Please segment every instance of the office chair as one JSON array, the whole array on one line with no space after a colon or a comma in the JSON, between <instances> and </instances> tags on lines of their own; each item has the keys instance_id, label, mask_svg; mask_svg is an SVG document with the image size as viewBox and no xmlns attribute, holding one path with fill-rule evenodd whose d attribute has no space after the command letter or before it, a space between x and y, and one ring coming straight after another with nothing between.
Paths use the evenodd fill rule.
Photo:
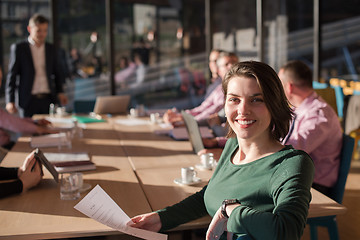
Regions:
<instances>
[{"instance_id":1,"label":"office chair","mask_svg":"<svg viewBox=\"0 0 360 240\"><path fill-rule=\"evenodd\" d=\"M339 116L338 112L337 103L336 92L334 88L328 87L326 88L318 88L314 89L316 93L324 99L334 110L338 115Z\"/></svg>"},{"instance_id":2,"label":"office chair","mask_svg":"<svg viewBox=\"0 0 360 240\"><path fill-rule=\"evenodd\" d=\"M338 113L339 118L343 118L344 99L345 96L343 90L344 85L344 81L342 81L339 79L335 78L331 78L329 82L331 87L334 88L336 97L336 102Z\"/></svg>"},{"instance_id":3,"label":"office chair","mask_svg":"<svg viewBox=\"0 0 360 240\"><path fill-rule=\"evenodd\" d=\"M359 146L360 138L360 127L350 132L350 136L354 138L355 140L353 156L354 161L355 160L360 160L360 155L358 150Z\"/></svg>"},{"instance_id":4,"label":"office chair","mask_svg":"<svg viewBox=\"0 0 360 240\"><path fill-rule=\"evenodd\" d=\"M339 173L337 182L333 188L328 196L340 204L342 203L345 187L346 182L350 167L351 163L352 155L354 147L354 139L348 135L343 134L343 143L340 157L341 156L339 169ZM311 240L317 240L317 226L327 227L330 239L331 240L338 240L339 238L338 230L337 225L336 216L324 216L326 217L309 218L307 221L310 227Z\"/></svg>"}]
</instances>

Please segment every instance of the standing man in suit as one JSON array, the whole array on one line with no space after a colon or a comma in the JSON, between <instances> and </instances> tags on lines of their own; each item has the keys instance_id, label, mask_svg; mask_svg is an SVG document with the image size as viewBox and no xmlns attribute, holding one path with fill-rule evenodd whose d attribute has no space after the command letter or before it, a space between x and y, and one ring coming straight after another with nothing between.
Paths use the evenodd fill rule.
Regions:
<instances>
[{"instance_id":1,"label":"standing man in suit","mask_svg":"<svg viewBox=\"0 0 360 240\"><path fill-rule=\"evenodd\" d=\"M42 15L36 14L30 18L27 29L29 33L28 40L12 45L10 50L9 69L7 77L6 92L6 108L9 113L15 113L19 110L20 117L31 117L35 114L48 114L50 103L56 103L59 101L61 105L66 105L68 101L66 96L63 91L63 83L64 77L60 70L60 66L57 63L56 48L51 44L46 42L48 30L49 20ZM15 105L15 100L18 100L18 106Z\"/></svg>"}]
</instances>

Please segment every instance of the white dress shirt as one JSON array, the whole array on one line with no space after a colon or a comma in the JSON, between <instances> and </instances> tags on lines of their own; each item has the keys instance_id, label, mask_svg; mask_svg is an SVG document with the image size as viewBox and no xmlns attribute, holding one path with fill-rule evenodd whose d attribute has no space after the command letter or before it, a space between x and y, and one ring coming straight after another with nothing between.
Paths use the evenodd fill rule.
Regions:
<instances>
[{"instance_id":1,"label":"white dress shirt","mask_svg":"<svg viewBox=\"0 0 360 240\"><path fill-rule=\"evenodd\" d=\"M34 83L33 82L32 94L37 94L50 93L50 90L48 84L46 72L45 51L45 44L42 44L40 47L36 46L35 42L29 36L28 40L30 44L30 47L32 55L35 72Z\"/></svg>"}]
</instances>

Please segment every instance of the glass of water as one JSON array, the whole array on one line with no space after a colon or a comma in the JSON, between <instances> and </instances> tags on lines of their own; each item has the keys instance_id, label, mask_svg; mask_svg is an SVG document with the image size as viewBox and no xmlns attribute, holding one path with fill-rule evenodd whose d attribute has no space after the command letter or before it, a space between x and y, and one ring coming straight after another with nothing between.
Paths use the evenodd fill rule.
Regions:
<instances>
[{"instance_id":1,"label":"glass of water","mask_svg":"<svg viewBox=\"0 0 360 240\"><path fill-rule=\"evenodd\" d=\"M61 200L75 200L79 198L80 198L80 194L78 180L76 179L77 175L69 173L63 173L61 174L60 187L60 196Z\"/></svg>"}]
</instances>

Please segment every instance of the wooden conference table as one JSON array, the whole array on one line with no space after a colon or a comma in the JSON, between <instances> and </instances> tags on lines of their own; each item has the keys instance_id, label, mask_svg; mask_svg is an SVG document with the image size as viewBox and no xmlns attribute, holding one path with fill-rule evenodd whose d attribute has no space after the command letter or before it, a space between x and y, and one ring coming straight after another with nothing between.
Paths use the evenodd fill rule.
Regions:
<instances>
[{"instance_id":1,"label":"wooden conference table","mask_svg":"<svg viewBox=\"0 0 360 240\"><path fill-rule=\"evenodd\" d=\"M198 171L198 176L203 180L199 183L191 186L180 186L174 183L174 179L180 176L180 168L184 166L194 166L199 163L199 159L191 150L191 144L187 141L175 141L166 136L157 135L152 132L159 126L146 124L131 126L116 123L118 119L127 118L123 116L110 119L106 122L88 124L82 139L73 139L71 149L63 148L60 152L88 152L97 166L97 170L84 172L84 181L94 186L99 184L109 195L130 217L162 208L175 203L201 189L211 177L212 171ZM0 200L0 239L49 239L119 234L120 233L87 217L72 207L80 200L67 201L60 200L59 193L59 186L52 178L49 172L45 170L44 178L38 186L24 194L11 196ZM309 211L309 217L344 214L347 209L315 190L312 190L313 197ZM29 144L30 137L21 137L12 150L6 156L1 165L7 167L19 166L32 149ZM210 217L206 217L180 226L176 230L191 229L205 227L210 222ZM58 152L58 148L43 148L43 152ZM88 191L81 194L81 198L85 196Z\"/></svg>"}]
</instances>

